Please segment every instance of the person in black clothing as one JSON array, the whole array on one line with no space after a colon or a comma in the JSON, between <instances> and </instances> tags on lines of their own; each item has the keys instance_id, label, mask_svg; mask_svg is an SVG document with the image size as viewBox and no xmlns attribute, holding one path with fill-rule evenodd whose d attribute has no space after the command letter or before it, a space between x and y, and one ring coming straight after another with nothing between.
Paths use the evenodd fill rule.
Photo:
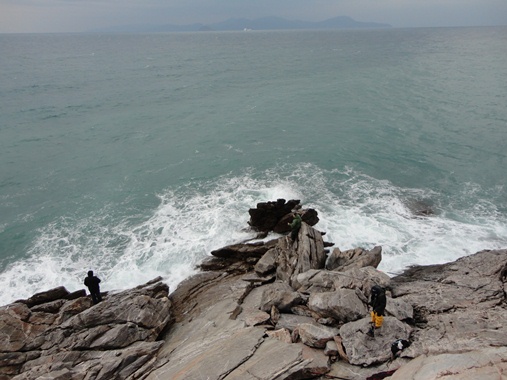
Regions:
<instances>
[{"instance_id":1,"label":"person in black clothing","mask_svg":"<svg viewBox=\"0 0 507 380\"><path fill-rule=\"evenodd\" d=\"M372 307L371 316L371 327L367 334L373 337L375 328L381 328L383 321L383 317L386 305L386 299L385 290L381 287L377 285L374 285L371 290L370 306Z\"/></svg>"},{"instance_id":2,"label":"person in black clothing","mask_svg":"<svg viewBox=\"0 0 507 380\"><path fill-rule=\"evenodd\" d=\"M90 270L87 277L85 278L84 283L88 288L89 290L94 304L96 304L102 300L100 292L100 288L99 284L101 281L98 277L94 276L93 271Z\"/></svg>"}]
</instances>

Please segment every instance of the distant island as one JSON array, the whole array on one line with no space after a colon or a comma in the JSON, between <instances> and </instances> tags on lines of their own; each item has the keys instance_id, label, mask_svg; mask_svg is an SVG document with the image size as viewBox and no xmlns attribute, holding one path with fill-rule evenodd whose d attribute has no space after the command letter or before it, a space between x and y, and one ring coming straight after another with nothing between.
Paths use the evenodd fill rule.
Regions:
<instances>
[{"instance_id":1,"label":"distant island","mask_svg":"<svg viewBox=\"0 0 507 380\"><path fill-rule=\"evenodd\" d=\"M184 32L207 31L243 31L266 30L325 30L370 28L389 28L393 26L387 24L372 22L360 22L346 16L340 16L322 21L314 22L295 20L289 20L278 17L268 17L253 19L253 20L242 18L232 18L225 21L212 24L201 24L201 23L182 25L175 25L171 24L163 25L133 25L117 26L95 30L92 32L115 32L119 33L128 32Z\"/></svg>"}]
</instances>

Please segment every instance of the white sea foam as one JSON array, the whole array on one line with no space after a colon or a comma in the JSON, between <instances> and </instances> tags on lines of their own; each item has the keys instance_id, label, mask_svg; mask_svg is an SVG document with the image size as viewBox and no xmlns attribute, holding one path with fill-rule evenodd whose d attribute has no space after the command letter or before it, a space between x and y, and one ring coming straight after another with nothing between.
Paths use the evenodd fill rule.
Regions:
<instances>
[{"instance_id":1,"label":"white sea foam","mask_svg":"<svg viewBox=\"0 0 507 380\"><path fill-rule=\"evenodd\" d=\"M423 189L404 189L350 170L325 172L311 165L300 165L296 169L278 168L256 175L250 171L238 176L228 176L204 183L194 183L159 194L160 203L150 216L139 222L132 223L127 219L115 223L111 217L112 207L82 220L63 219L44 227L31 248L29 258L15 263L0 274L0 285L3 291L0 297L0 305L21 298L26 298L39 291L62 285L71 291L83 288L82 281L88 270L92 268L102 280L102 290L118 290L132 287L161 275L173 290L184 279L195 272L195 265L215 249L253 237L254 233L248 230L248 209L260 202L281 198L301 200L304 207L312 207L318 211L320 220L316 228L327 233L325 239L342 250L358 247L371 248L376 245L383 246L383 259L379 269L392 274L414 264L430 264L447 262L483 249L507 248L507 221L491 202L480 198L480 192L467 186L459 196L453 195L453 202L446 201L442 195ZM433 200L436 214L428 216L416 216L409 206L412 199Z\"/></svg>"}]
</instances>

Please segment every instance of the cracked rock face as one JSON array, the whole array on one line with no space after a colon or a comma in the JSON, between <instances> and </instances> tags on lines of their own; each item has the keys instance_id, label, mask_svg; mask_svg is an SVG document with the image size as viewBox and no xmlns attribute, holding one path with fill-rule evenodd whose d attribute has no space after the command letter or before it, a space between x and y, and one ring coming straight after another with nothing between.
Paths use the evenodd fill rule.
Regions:
<instances>
[{"instance_id":1,"label":"cracked rock face","mask_svg":"<svg viewBox=\"0 0 507 380\"><path fill-rule=\"evenodd\" d=\"M340 265L332 270L325 269L326 255L322 233L303 222L296 242L284 237L264 243L237 244L213 251L213 260L201 267L203 271L185 280L169 296L167 286L159 279L130 290L104 296L104 301L93 307L89 298L78 292L71 294L61 287L0 308L0 380L62 379L219 380L296 380L324 378L363 379L376 374L397 371L393 379L430 379L456 374L455 379L477 374L484 378L503 368L507 341L506 285L507 271L507 250L483 251L448 264L412 268L392 279L374 268L381 252L380 246L369 252L357 248L339 256ZM386 287L388 296L384 322L372 338L366 335L370 325L367 303L374 283ZM412 342L391 364L391 344L399 338ZM275 206L286 207L285 201L280 200ZM479 366L469 365L476 356ZM271 203L259 208L273 208Z\"/></svg>"},{"instance_id":2,"label":"cracked rock face","mask_svg":"<svg viewBox=\"0 0 507 380\"><path fill-rule=\"evenodd\" d=\"M449 352L459 352L491 346L507 346L507 314L505 308L506 297L504 291L505 277L504 275L507 263L507 249L496 251L482 251L450 263L436 266L416 267L393 279L393 296L413 306L416 329L413 337L414 343L408 351L412 357L424 354L437 354Z\"/></svg>"},{"instance_id":3,"label":"cracked rock face","mask_svg":"<svg viewBox=\"0 0 507 380\"><path fill-rule=\"evenodd\" d=\"M90 298L65 299L70 294L63 288L57 288L37 295L25 301L20 301L0 308L0 335L2 343L0 350L0 379L37 379L42 375L48 379L96 379L133 378L138 371L145 372L163 343L155 340L170 320L170 305L167 286L157 279L149 283L131 290L105 296L102 302L93 306Z\"/></svg>"}]
</instances>

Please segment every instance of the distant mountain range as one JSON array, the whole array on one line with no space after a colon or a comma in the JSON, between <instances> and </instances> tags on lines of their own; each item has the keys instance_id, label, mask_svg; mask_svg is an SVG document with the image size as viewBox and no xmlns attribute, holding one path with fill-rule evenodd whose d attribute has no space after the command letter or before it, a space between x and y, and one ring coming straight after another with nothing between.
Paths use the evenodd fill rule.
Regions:
<instances>
[{"instance_id":1,"label":"distant mountain range","mask_svg":"<svg viewBox=\"0 0 507 380\"><path fill-rule=\"evenodd\" d=\"M368 28L389 28L393 26L387 24L371 22L360 22L346 16L337 17L318 22L313 22L294 20L288 20L278 17L267 17L250 20L248 19L229 19L225 21L208 25L202 24L176 25L133 25L105 28L93 31L98 32L179 32L202 31L233 31L266 30L322 30Z\"/></svg>"}]
</instances>

